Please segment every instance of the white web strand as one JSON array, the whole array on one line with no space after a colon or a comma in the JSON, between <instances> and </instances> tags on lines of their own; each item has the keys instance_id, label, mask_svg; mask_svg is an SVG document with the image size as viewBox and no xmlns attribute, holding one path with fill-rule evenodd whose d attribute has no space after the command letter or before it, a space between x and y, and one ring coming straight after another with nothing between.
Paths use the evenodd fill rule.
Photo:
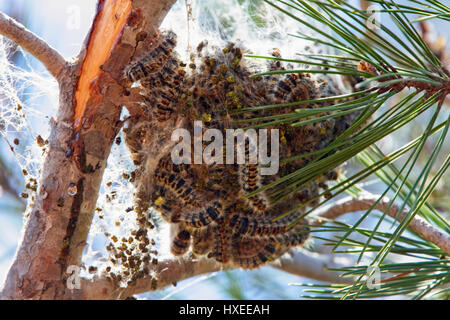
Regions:
<instances>
[{"instance_id":1,"label":"white web strand","mask_svg":"<svg viewBox=\"0 0 450 320\"><path fill-rule=\"evenodd\" d=\"M194 50L199 43L206 39L210 45L223 47L226 42L233 41L239 41L254 54L261 55L267 55L271 53L273 48L279 48L283 58L294 58L297 53L304 53L308 51L312 53L318 53L324 49L308 41L293 37L292 34L302 33L319 38L312 30L306 30L301 24L277 10L261 0L229 0L225 1L217 0L180 0L173 6L160 28L173 30L178 36L178 51L184 61L188 61L190 52ZM314 25L315 21L307 21ZM187 14L190 7L191 15Z\"/></svg>"},{"instance_id":2,"label":"white web strand","mask_svg":"<svg viewBox=\"0 0 450 320\"><path fill-rule=\"evenodd\" d=\"M23 171L27 173L26 178L38 178L46 150L37 145L36 139L39 134L45 140L50 131L49 118L55 114L58 98L58 90L56 81L48 75L38 73L33 67L35 60L19 48L12 45L10 41L0 37L0 136L10 147L1 149L2 157L15 157L17 163ZM11 61L13 58L25 66L20 67ZM23 190L29 195L33 198L32 190Z\"/></svg>"}]
</instances>

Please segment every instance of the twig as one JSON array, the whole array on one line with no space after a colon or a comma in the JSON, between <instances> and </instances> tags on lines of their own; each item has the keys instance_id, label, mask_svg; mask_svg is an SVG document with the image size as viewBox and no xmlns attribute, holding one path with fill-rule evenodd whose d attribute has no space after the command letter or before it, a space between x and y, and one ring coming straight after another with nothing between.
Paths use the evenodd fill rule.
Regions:
<instances>
[{"instance_id":1,"label":"twig","mask_svg":"<svg viewBox=\"0 0 450 320\"><path fill-rule=\"evenodd\" d=\"M124 288L119 286L119 284L103 277L92 280L94 281L84 280L81 283L81 291L75 297L83 299L124 299L133 295L161 289L167 286L186 279L199 275L223 270L223 268L212 259L193 259L191 256L177 259L170 259L160 262L153 271L157 275L153 277L148 275L141 278L137 279L135 283Z\"/></svg>"},{"instance_id":2,"label":"twig","mask_svg":"<svg viewBox=\"0 0 450 320\"><path fill-rule=\"evenodd\" d=\"M323 218L330 220L334 220L344 214L352 212L368 210L374 205L379 196L370 194L356 200L355 198L349 197L337 201L331 205L324 207L318 215L319 218L315 224L320 225L326 222ZM433 243L449 255L450 253L450 237L434 227L422 218L416 215L411 221L408 226L408 227L426 240ZM398 215L400 209L397 205L393 204L387 212L389 216L402 222L409 210L405 209ZM374 209L383 212L388 209L390 201L388 198L384 197L374 207Z\"/></svg>"},{"instance_id":3,"label":"twig","mask_svg":"<svg viewBox=\"0 0 450 320\"><path fill-rule=\"evenodd\" d=\"M42 39L24 27L24 26L0 11L0 34L8 38L26 50L36 58L43 63L43 64L52 76L58 80L60 75L66 64L66 61L57 50L53 48Z\"/></svg>"}]
</instances>

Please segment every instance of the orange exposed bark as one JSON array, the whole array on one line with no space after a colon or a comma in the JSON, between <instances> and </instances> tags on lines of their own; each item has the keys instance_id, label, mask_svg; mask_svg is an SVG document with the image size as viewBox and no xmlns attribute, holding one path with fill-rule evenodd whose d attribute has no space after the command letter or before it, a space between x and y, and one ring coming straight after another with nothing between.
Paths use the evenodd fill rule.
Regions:
<instances>
[{"instance_id":1,"label":"orange exposed bark","mask_svg":"<svg viewBox=\"0 0 450 320\"><path fill-rule=\"evenodd\" d=\"M132 6L132 0L113 0L105 1L99 2L99 7L98 14L94 22L93 31L89 37L86 53L81 69L81 75L78 82L75 97L74 128L79 129L84 114L86 110L89 99L101 93L95 90L95 83L99 78L103 72L101 69L102 65L108 60L120 36L130 14Z\"/></svg>"}]
</instances>

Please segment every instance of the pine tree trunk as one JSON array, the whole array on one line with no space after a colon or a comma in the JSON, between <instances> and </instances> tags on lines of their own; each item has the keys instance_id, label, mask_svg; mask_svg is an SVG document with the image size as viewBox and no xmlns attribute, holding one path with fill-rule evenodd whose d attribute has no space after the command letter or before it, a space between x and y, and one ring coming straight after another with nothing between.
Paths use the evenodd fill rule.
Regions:
<instances>
[{"instance_id":1,"label":"pine tree trunk","mask_svg":"<svg viewBox=\"0 0 450 320\"><path fill-rule=\"evenodd\" d=\"M69 290L66 284L70 274L66 273L69 266L80 266L82 254L94 214L101 181L113 141L120 128L120 112L126 95L120 81L124 67L130 60L141 42L149 41L175 0L100 0L90 33L77 62L72 64L66 63L62 71L55 75L59 83L60 95L60 103L57 118L51 125L51 134L49 138L49 151L43 168L36 200L29 205L26 224L21 242L13 263L10 269L0 299L68 299L88 297L94 298L109 298L104 292L83 292L83 287L78 290Z\"/></svg>"}]
</instances>

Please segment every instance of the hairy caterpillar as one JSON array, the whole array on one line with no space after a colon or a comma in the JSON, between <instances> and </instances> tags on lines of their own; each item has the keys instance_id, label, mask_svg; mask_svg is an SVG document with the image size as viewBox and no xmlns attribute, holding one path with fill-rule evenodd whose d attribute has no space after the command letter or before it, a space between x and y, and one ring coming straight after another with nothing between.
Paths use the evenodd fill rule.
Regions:
<instances>
[{"instance_id":1,"label":"hairy caterpillar","mask_svg":"<svg viewBox=\"0 0 450 320\"><path fill-rule=\"evenodd\" d=\"M315 79L307 74L294 73L251 77L252 71L245 63L244 50L241 46L231 43L224 48L209 48L206 42L202 42L198 47L187 70L174 51L177 36L172 32L161 32L157 41L158 45L145 57L132 65L124 75L125 83L140 83L144 103L140 123L130 126L127 135L127 143L141 165L136 181L138 187L142 181L152 181L155 186L151 194L147 194L145 189L139 190L141 197L160 213L163 219L175 227L170 251L175 255L184 255L191 247L194 255L204 255L221 263L249 269L258 267L278 258L290 248L303 245L308 239L309 230L304 219L300 219L305 209L297 209L301 204L315 197L318 193L319 188L326 188L325 181L335 179L336 173L331 173L301 187L286 199L278 201L269 193L260 193L248 198L244 197L262 186L303 167L312 159L307 157L289 162L282 166L277 174L270 176L260 176L258 164L249 163L249 155L252 150L250 144L245 144L245 164L186 164L176 165L171 162L170 152L162 156L155 171L148 173L144 164L147 156L146 139L142 138L142 122L149 122L144 128L157 128L176 116L185 118L184 128L193 133L193 121L203 120L208 128L214 128L222 132L229 128L239 127L233 120L244 120L253 117L254 113L236 112L244 108L282 103L292 103L309 100L340 93L341 88L330 79ZM286 124L270 126L281 130L280 157L287 158L316 151L325 147L351 124L356 115L351 114L340 118L312 123L302 127L294 128ZM329 102L320 104L300 104L294 108L314 108L326 106ZM269 61L267 69L272 70L283 68L280 61ZM265 109L258 112L258 117L271 116L271 109ZM293 112L293 108L285 107L277 109L277 114ZM281 214L289 211L293 213L279 219L275 219ZM279 50L274 50L273 57L281 57Z\"/></svg>"}]
</instances>

